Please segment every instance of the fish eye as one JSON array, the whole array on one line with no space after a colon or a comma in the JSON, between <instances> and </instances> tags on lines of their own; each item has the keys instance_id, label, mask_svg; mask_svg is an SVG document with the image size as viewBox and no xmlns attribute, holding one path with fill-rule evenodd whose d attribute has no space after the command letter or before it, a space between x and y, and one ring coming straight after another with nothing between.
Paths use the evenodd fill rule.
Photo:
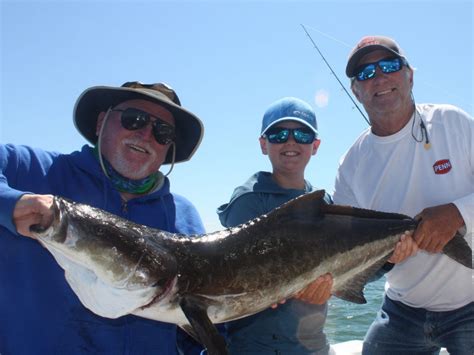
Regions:
<instances>
[{"instance_id":1,"label":"fish eye","mask_svg":"<svg viewBox=\"0 0 474 355\"><path fill-rule=\"evenodd\" d=\"M99 226L95 228L95 234L98 235L104 235L105 233L105 229L103 227Z\"/></svg>"}]
</instances>

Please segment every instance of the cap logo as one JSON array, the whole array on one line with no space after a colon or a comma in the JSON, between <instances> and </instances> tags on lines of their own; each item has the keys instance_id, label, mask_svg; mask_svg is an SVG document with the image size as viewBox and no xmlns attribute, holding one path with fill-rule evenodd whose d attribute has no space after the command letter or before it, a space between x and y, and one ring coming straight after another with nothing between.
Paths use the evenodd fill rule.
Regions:
<instances>
[{"instance_id":1,"label":"cap logo","mask_svg":"<svg viewBox=\"0 0 474 355\"><path fill-rule=\"evenodd\" d=\"M357 46L357 48L361 48L370 45L377 45L381 43L375 39L377 38L373 37L365 37L365 38L361 40Z\"/></svg>"},{"instance_id":2,"label":"cap logo","mask_svg":"<svg viewBox=\"0 0 474 355\"><path fill-rule=\"evenodd\" d=\"M295 117L302 117L306 119L306 120L310 120L311 118L311 116L307 113L302 111L296 110L292 112Z\"/></svg>"},{"instance_id":3,"label":"cap logo","mask_svg":"<svg viewBox=\"0 0 474 355\"><path fill-rule=\"evenodd\" d=\"M439 175L441 174L445 174L449 172L451 170L452 166L449 159L444 159L436 162L435 163L433 166L434 173Z\"/></svg>"}]
</instances>

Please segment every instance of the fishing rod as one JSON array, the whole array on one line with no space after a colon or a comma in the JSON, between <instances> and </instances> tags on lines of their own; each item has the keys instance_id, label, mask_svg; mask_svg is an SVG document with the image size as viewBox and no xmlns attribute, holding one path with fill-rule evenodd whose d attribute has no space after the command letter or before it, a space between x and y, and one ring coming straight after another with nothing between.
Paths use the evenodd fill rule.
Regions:
<instances>
[{"instance_id":1,"label":"fishing rod","mask_svg":"<svg viewBox=\"0 0 474 355\"><path fill-rule=\"evenodd\" d=\"M302 27L308 37L317 51L336 79L341 86L344 91L358 110L370 127L370 122L359 107L353 98L343 84L330 65L316 44L308 32L303 24L301 24Z\"/></svg>"}]
</instances>

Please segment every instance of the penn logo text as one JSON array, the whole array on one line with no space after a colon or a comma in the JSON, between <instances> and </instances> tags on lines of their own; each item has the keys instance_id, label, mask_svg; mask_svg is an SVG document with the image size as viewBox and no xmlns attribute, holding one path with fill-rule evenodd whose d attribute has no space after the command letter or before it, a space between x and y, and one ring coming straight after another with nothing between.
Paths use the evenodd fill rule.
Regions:
<instances>
[{"instance_id":1,"label":"penn logo text","mask_svg":"<svg viewBox=\"0 0 474 355\"><path fill-rule=\"evenodd\" d=\"M433 166L433 169L435 174L445 174L449 172L451 170L452 166L450 161L449 160L449 159L438 160Z\"/></svg>"},{"instance_id":2,"label":"penn logo text","mask_svg":"<svg viewBox=\"0 0 474 355\"><path fill-rule=\"evenodd\" d=\"M362 39L357 46L357 48L361 48L370 45L376 45L381 43L374 37L372 36L367 36Z\"/></svg>"}]
</instances>

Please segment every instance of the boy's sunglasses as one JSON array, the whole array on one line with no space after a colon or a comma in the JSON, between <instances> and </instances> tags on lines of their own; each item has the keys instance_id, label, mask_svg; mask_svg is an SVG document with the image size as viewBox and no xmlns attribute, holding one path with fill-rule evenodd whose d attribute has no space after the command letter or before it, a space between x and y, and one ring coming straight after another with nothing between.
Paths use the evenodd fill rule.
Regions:
<instances>
[{"instance_id":1,"label":"boy's sunglasses","mask_svg":"<svg viewBox=\"0 0 474 355\"><path fill-rule=\"evenodd\" d=\"M268 139L269 142L273 144L279 144L286 143L288 140L291 133L296 143L301 144L309 144L313 143L316 138L316 135L314 131L307 127L292 128L278 127L272 127L267 130L263 136Z\"/></svg>"},{"instance_id":2,"label":"boy's sunglasses","mask_svg":"<svg viewBox=\"0 0 474 355\"><path fill-rule=\"evenodd\" d=\"M128 130L138 130L143 128L151 122L153 135L155 139L158 143L162 145L166 145L174 142L176 137L175 132L175 128L171 125L160 119L148 113L138 109L134 108L128 108L123 110L121 109L112 109L112 111L116 111L121 112L121 123L122 127ZM156 120L152 121L150 117L154 117Z\"/></svg>"},{"instance_id":3,"label":"boy's sunglasses","mask_svg":"<svg viewBox=\"0 0 474 355\"><path fill-rule=\"evenodd\" d=\"M373 63L367 63L356 68L355 73L355 78L359 81L363 81L371 79L376 76L376 67L378 66L383 73L392 73L400 71L404 65L408 65L407 60L400 58L394 58L390 59L383 59Z\"/></svg>"}]
</instances>

